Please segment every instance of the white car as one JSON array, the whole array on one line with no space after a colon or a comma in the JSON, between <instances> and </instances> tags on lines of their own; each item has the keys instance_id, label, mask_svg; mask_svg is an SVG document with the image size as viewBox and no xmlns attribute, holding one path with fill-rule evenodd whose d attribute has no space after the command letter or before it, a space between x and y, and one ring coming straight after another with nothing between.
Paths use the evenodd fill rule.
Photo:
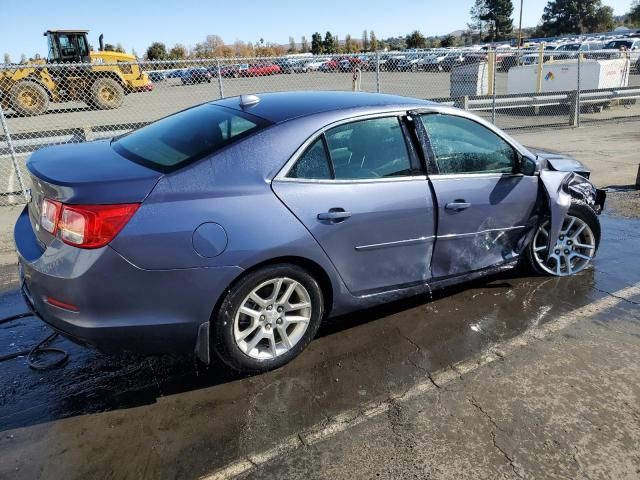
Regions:
<instances>
[{"instance_id":1,"label":"white car","mask_svg":"<svg viewBox=\"0 0 640 480\"><path fill-rule=\"evenodd\" d=\"M306 64L306 67L307 71L318 71L323 64L327 63L330 59L328 58L323 58L319 59L316 59Z\"/></svg>"}]
</instances>

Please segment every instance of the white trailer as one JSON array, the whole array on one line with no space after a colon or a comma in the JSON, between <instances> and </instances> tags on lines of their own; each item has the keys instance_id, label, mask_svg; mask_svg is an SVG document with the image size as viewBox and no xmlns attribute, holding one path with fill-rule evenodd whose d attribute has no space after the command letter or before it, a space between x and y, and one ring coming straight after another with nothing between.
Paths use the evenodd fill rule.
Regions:
<instances>
[{"instance_id":1,"label":"white trailer","mask_svg":"<svg viewBox=\"0 0 640 480\"><path fill-rule=\"evenodd\" d=\"M578 70L578 59L574 59L545 63L541 65L526 65L511 68L508 73L507 88L509 94L532 93L544 93L577 90ZM580 90L592 90L604 88L628 87L630 64L629 59L597 60L583 59L580 65Z\"/></svg>"}]
</instances>

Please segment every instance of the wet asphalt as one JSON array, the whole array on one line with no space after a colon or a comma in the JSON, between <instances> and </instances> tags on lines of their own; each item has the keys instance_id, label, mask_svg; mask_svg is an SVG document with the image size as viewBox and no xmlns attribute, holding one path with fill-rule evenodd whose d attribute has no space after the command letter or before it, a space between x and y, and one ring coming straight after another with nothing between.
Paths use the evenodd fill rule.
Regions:
<instances>
[{"instance_id":1,"label":"wet asphalt","mask_svg":"<svg viewBox=\"0 0 640 480\"><path fill-rule=\"evenodd\" d=\"M640 261L637 254L640 237L640 220L607 214L601 217L604 237L594 267L573 278L532 277L517 270L474 282L328 321L322 327L318 337L299 358L277 371L255 376L238 376L218 364L206 367L187 357L158 356L145 358L133 355L108 356L59 338L52 344L69 352L69 362L63 367L45 372L30 370L24 357L0 363L0 478L198 478L246 454L270 448L278 442L339 413L408 388L425 377L425 371L435 372L590 303L607 293L640 281ZM0 355L30 347L49 334L49 328L33 317L0 325ZM13 266L0 268L0 318L25 311ZM417 364L413 355L418 348L423 354Z\"/></svg>"}]
</instances>

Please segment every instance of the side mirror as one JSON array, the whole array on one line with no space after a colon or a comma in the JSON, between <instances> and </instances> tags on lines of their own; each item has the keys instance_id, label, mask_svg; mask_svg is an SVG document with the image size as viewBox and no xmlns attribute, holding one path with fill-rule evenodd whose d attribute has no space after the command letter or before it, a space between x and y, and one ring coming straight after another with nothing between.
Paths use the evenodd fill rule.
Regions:
<instances>
[{"instance_id":1,"label":"side mirror","mask_svg":"<svg viewBox=\"0 0 640 480\"><path fill-rule=\"evenodd\" d=\"M537 161L528 157L521 155L519 158L519 167L520 173L529 176L531 176L538 172L538 165Z\"/></svg>"}]
</instances>

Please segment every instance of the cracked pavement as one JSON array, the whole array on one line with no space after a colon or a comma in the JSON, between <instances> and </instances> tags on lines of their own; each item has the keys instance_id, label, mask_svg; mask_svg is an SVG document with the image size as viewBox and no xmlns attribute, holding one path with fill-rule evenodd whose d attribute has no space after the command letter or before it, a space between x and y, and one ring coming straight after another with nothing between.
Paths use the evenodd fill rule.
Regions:
<instances>
[{"instance_id":1,"label":"cracked pavement","mask_svg":"<svg viewBox=\"0 0 640 480\"><path fill-rule=\"evenodd\" d=\"M152 479L199 478L242 460L245 478L431 478L442 479L551 478L640 479L640 295L618 299L621 290L640 282L639 261L640 221L635 217L603 215L603 242L594 267L573 278L536 278L513 272L336 319L323 325L318 337L298 359L275 372L247 377L231 374L218 365L206 368L185 357L109 357L59 339L53 345L70 351L70 363L63 368L46 372L29 371L24 358L0 363L0 479L82 479L87 478ZM0 355L34 344L48 333L47 328L32 318L0 326ZM23 311L13 267L0 267L0 318ZM575 311L586 314L561 329L546 328ZM610 299L614 307L591 312L593 303Z\"/></svg>"}]
</instances>

